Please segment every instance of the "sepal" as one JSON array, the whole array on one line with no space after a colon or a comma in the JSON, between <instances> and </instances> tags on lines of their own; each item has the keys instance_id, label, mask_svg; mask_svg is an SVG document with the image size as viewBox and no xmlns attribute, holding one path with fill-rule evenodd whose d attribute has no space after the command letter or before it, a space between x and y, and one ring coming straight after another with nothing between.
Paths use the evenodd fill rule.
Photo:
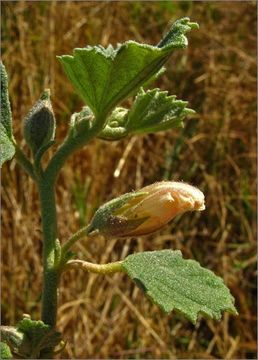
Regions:
<instances>
[{"instance_id":1,"label":"sepal","mask_svg":"<svg viewBox=\"0 0 258 360\"><path fill-rule=\"evenodd\" d=\"M134 202L139 202L147 193L139 191L125 194L106 203L99 208L95 213L90 225L89 233L96 231L106 236L122 236L126 234L139 226L147 219L146 216L140 218L134 219L128 219L124 217L122 213L125 207L129 204L134 204Z\"/></svg>"}]
</instances>

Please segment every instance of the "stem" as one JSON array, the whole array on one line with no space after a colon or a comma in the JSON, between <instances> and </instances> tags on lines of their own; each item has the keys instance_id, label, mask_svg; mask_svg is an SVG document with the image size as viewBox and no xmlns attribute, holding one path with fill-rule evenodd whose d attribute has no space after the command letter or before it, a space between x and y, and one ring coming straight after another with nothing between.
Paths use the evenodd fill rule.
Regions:
<instances>
[{"instance_id":1,"label":"stem","mask_svg":"<svg viewBox=\"0 0 258 360\"><path fill-rule=\"evenodd\" d=\"M65 162L68 156L76 150L84 145L93 137L101 131L107 118L104 114L96 120L94 125L87 134L81 134L74 136L72 130L68 135L66 139L52 158L47 168L44 173L37 173L37 182L39 191L42 217L43 241L43 265L44 269L43 278L42 307L42 318L43 322L55 328L57 313L58 288L61 270L60 271L61 250L57 235L57 219L54 186L58 174ZM65 246L68 250L78 238L78 236L82 236L80 231Z\"/></svg>"},{"instance_id":2,"label":"stem","mask_svg":"<svg viewBox=\"0 0 258 360\"><path fill-rule=\"evenodd\" d=\"M45 172L47 178L54 182L55 182L57 176L64 164L66 160L73 152L87 144L87 143L101 131L105 123L107 116L108 115L104 114L95 119L94 125L87 134L79 134L73 137L72 130L63 143L59 148L52 158Z\"/></svg>"},{"instance_id":3,"label":"stem","mask_svg":"<svg viewBox=\"0 0 258 360\"><path fill-rule=\"evenodd\" d=\"M63 254L67 253L67 252L76 242L78 240L83 237L88 236L88 232L90 225L88 225L82 228L77 232L71 236L68 240L62 247L62 252Z\"/></svg>"},{"instance_id":4,"label":"stem","mask_svg":"<svg viewBox=\"0 0 258 360\"><path fill-rule=\"evenodd\" d=\"M29 160L26 157L20 148L16 145L16 150L15 155L16 159L19 164L32 179L36 180L35 174L34 171L33 166Z\"/></svg>"},{"instance_id":5,"label":"stem","mask_svg":"<svg viewBox=\"0 0 258 360\"><path fill-rule=\"evenodd\" d=\"M40 198L42 217L43 241L43 265L44 269L43 278L42 307L42 321L54 328L56 324L57 306L57 290L59 282L60 273L57 267L57 256L60 246L57 237L57 224L56 209L54 187L53 183L49 182L47 178L41 177L38 181L38 185Z\"/></svg>"},{"instance_id":6,"label":"stem","mask_svg":"<svg viewBox=\"0 0 258 360\"><path fill-rule=\"evenodd\" d=\"M80 260L71 260L67 262L65 269L74 269L78 268L88 272L91 272L101 274L112 274L118 272L125 272L125 271L122 265L123 261L111 262L112 263L102 264L96 264Z\"/></svg>"}]
</instances>

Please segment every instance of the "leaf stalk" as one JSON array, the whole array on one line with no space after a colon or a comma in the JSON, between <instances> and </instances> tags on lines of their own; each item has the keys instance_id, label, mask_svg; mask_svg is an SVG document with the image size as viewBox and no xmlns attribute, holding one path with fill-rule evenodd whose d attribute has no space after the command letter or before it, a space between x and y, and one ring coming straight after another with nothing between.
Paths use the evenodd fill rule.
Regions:
<instances>
[{"instance_id":1,"label":"leaf stalk","mask_svg":"<svg viewBox=\"0 0 258 360\"><path fill-rule=\"evenodd\" d=\"M72 269L76 269L78 268L83 270L83 271L101 274L112 274L118 272L125 272L125 271L122 265L123 261L111 262L112 263L102 264L95 264L93 263L80 260L69 260L66 265L65 270Z\"/></svg>"}]
</instances>

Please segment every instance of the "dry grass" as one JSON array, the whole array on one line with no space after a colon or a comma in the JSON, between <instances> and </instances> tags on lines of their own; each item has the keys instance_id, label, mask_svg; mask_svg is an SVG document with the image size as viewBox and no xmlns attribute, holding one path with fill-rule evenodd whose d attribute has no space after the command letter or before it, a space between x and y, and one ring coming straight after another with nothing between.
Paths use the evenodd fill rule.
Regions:
<instances>
[{"instance_id":1,"label":"dry grass","mask_svg":"<svg viewBox=\"0 0 258 360\"><path fill-rule=\"evenodd\" d=\"M255 168L256 145L255 132L256 106L256 2L148 2L144 3L114 2L6 2L2 3L2 55L10 76L10 91L16 137L27 152L21 136L22 120L45 87L50 87L58 125L58 141L64 136L71 112L78 111L82 105L54 57L59 54L70 54L73 48L98 43L105 45L130 39L156 43L170 20L187 15L200 24L200 30L190 34L190 48L185 52L178 51L168 64L166 73L157 85L188 101L199 115L188 120L183 132L173 131L162 134L127 139L116 143L92 141L89 146L72 157L62 172L58 182L57 192L60 239L64 240L90 217L97 205L116 195L163 178L184 180L200 187L206 195L207 209L203 214L187 214L162 231L146 238L94 242L85 246L83 242L76 247L80 258L103 263L123 258L130 252L135 251L175 248L182 250L185 257L194 258L223 277L236 299L239 316L235 317L225 314L221 322L201 319L195 327L175 313L166 316L146 299L125 276L119 274L108 277L71 272L64 276L61 286L58 325L68 343L62 358L190 358L206 359L213 358L236 359L256 358L256 313ZM2 176L2 324L16 323L23 313L31 313L34 318L39 318L41 279L41 232L37 193L34 185L13 161L5 166Z\"/></svg>"}]
</instances>

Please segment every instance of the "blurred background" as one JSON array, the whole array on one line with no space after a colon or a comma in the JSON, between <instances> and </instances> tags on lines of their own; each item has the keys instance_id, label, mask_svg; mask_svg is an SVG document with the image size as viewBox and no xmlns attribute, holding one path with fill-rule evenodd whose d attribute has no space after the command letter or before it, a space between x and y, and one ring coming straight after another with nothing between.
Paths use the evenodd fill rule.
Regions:
<instances>
[{"instance_id":1,"label":"blurred background","mask_svg":"<svg viewBox=\"0 0 258 360\"><path fill-rule=\"evenodd\" d=\"M118 142L91 141L88 146L71 157L60 175L57 185L57 204L60 238L63 242L81 226L85 225L100 204L117 195L163 179L183 180L199 187L206 194L206 212L190 213L176 219L166 228L148 237L107 241L100 238L86 246L82 240L75 248L79 258L101 263L122 259L132 252L163 249L180 249L186 258L195 259L224 279L235 298L239 316L235 317L225 313L221 322L200 318L196 326L174 312L167 316L140 293L127 277L121 274L104 276L73 271L67 272L61 282L58 328L63 332L67 345L61 357L70 358L193 359L251 359L256 357L256 133L256 1L230 2L195 2L191 1L145 2L90 2L62 1L12 2L4 1L2 5L2 57L10 77L10 91L15 137L25 152L30 155L22 137L22 121L45 87L50 88L57 121L57 145L66 134L71 113L81 110L83 103L68 81L55 55L71 54L74 47L98 44L107 45L131 39L156 45L175 19L186 16L199 23L200 30L189 33L189 49L176 51L167 64L167 71L154 85L187 101L197 114L186 120L184 129L170 131L153 135L127 138ZM2 324L15 324L25 312L37 320L40 316L41 264L42 247L38 195L34 184L13 160L4 166L2 176Z\"/></svg>"}]
</instances>

